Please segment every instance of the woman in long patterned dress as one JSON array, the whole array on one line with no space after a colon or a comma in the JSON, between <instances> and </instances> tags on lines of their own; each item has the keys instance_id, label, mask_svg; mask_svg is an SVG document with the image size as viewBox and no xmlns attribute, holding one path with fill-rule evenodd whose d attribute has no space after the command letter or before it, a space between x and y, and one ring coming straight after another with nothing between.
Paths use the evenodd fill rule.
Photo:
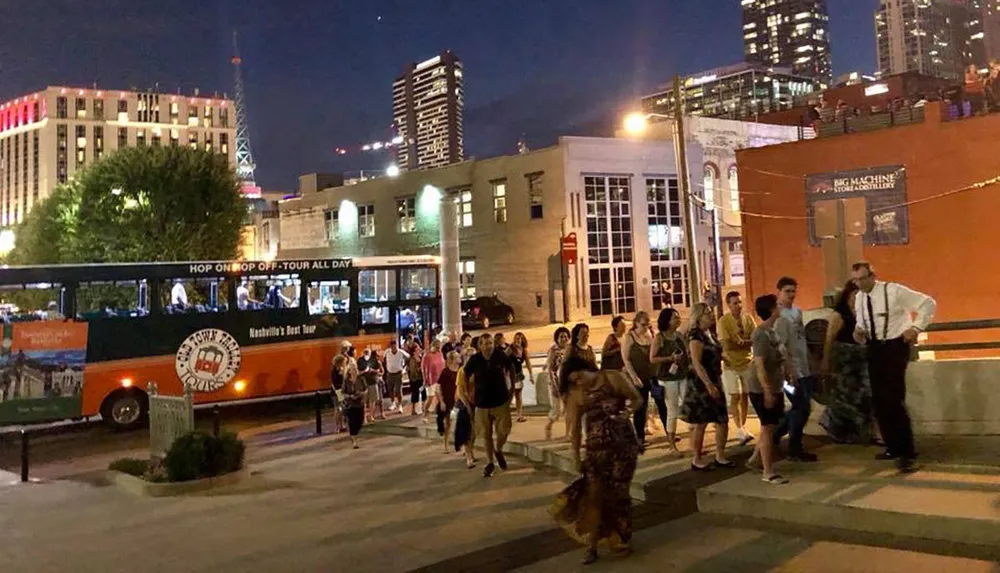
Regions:
<instances>
[{"instance_id":1,"label":"woman in long patterned dress","mask_svg":"<svg viewBox=\"0 0 1000 573\"><path fill-rule=\"evenodd\" d=\"M568 356L561 367L562 386L573 385L581 390L583 401L578 409L571 439L573 455L582 475L558 496L550 512L558 523L575 539L588 545L584 564L596 562L598 545L604 542L620 554L630 554L632 529L630 487L639 454L639 445L632 423L633 412L642 405L642 397L632 383L616 371L600 371L583 356ZM582 436L581 419L586 423L586 454L581 464L580 451Z\"/></svg>"},{"instance_id":2,"label":"woman in long patterned dress","mask_svg":"<svg viewBox=\"0 0 1000 573\"><path fill-rule=\"evenodd\" d=\"M854 338L856 319L854 312L854 301L859 288L850 280L840 293L828 326L821 371L831 383L829 402L819 423L835 441L843 443L867 443L871 437L872 417L872 402L867 361L867 348L857 343Z\"/></svg>"},{"instance_id":3,"label":"woman in long patterned dress","mask_svg":"<svg viewBox=\"0 0 1000 573\"><path fill-rule=\"evenodd\" d=\"M703 302L692 306L690 330L688 335L689 353L692 367L688 377L687 390L681 407L680 418L692 425L691 442L693 457L690 468L695 471L709 471L715 466L730 468L736 464L724 457L728 434L728 413L725 395L721 381L721 346L711 330L715 320L710 307ZM708 424L714 424L716 442L714 463L701 463L704 437Z\"/></svg>"}]
</instances>

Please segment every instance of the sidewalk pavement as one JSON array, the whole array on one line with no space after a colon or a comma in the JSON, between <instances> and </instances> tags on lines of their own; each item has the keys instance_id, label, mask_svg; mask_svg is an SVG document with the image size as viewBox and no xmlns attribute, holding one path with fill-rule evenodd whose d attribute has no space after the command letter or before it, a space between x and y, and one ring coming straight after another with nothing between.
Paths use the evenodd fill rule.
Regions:
<instances>
[{"instance_id":1,"label":"sidewalk pavement","mask_svg":"<svg viewBox=\"0 0 1000 573\"><path fill-rule=\"evenodd\" d=\"M750 516L798 525L845 529L873 533L885 533L915 538L976 545L1000 546L1000 461L996 456L1000 443L1000 437L922 436L918 443L920 454L917 473L900 475L891 462L875 461L874 456L881 448L840 445L821 448L819 462L814 464L778 463L778 471L791 481L780 487L762 483L757 475L746 474L698 490L698 508L702 512L731 516Z\"/></svg>"}]
</instances>

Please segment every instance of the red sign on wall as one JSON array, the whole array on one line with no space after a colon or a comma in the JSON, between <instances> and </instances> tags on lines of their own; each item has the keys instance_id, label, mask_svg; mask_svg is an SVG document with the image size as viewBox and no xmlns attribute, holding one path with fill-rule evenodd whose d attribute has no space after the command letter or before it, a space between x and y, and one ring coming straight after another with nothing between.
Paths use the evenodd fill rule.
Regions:
<instances>
[{"instance_id":1,"label":"red sign on wall","mask_svg":"<svg viewBox=\"0 0 1000 573\"><path fill-rule=\"evenodd\" d=\"M561 238L561 250L563 263L570 265L575 264L578 255L577 244L577 237L576 233L571 233Z\"/></svg>"}]
</instances>

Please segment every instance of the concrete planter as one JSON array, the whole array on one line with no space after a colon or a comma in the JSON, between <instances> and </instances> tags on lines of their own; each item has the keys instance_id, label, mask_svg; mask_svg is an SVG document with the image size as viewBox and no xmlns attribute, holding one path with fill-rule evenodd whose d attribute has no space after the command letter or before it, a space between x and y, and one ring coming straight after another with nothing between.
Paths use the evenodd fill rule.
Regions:
<instances>
[{"instance_id":1,"label":"concrete planter","mask_svg":"<svg viewBox=\"0 0 1000 573\"><path fill-rule=\"evenodd\" d=\"M109 483L118 488L136 495L151 497L168 497L208 491L222 488L246 481L250 476L250 472L245 468L234 472L219 476L184 482L151 482L125 473L109 470L105 473Z\"/></svg>"}]
</instances>

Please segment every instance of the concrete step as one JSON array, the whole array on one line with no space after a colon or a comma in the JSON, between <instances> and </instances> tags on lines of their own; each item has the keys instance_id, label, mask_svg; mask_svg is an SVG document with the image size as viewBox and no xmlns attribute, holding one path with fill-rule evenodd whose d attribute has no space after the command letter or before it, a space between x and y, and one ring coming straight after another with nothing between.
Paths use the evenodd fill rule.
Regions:
<instances>
[{"instance_id":1,"label":"concrete step","mask_svg":"<svg viewBox=\"0 0 1000 573\"><path fill-rule=\"evenodd\" d=\"M814 464L779 463L776 470L791 481L787 484L779 486L763 483L759 472L751 472L699 490L697 495L699 511L707 513L743 516L797 524L895 535L915 538L983 545L1000 544L1000 466L925 462L918 472L900 476L891 463L873 461L875 449L852 446L831 446L820 449L821 462Z\"/></svg>"}]
</instances>

